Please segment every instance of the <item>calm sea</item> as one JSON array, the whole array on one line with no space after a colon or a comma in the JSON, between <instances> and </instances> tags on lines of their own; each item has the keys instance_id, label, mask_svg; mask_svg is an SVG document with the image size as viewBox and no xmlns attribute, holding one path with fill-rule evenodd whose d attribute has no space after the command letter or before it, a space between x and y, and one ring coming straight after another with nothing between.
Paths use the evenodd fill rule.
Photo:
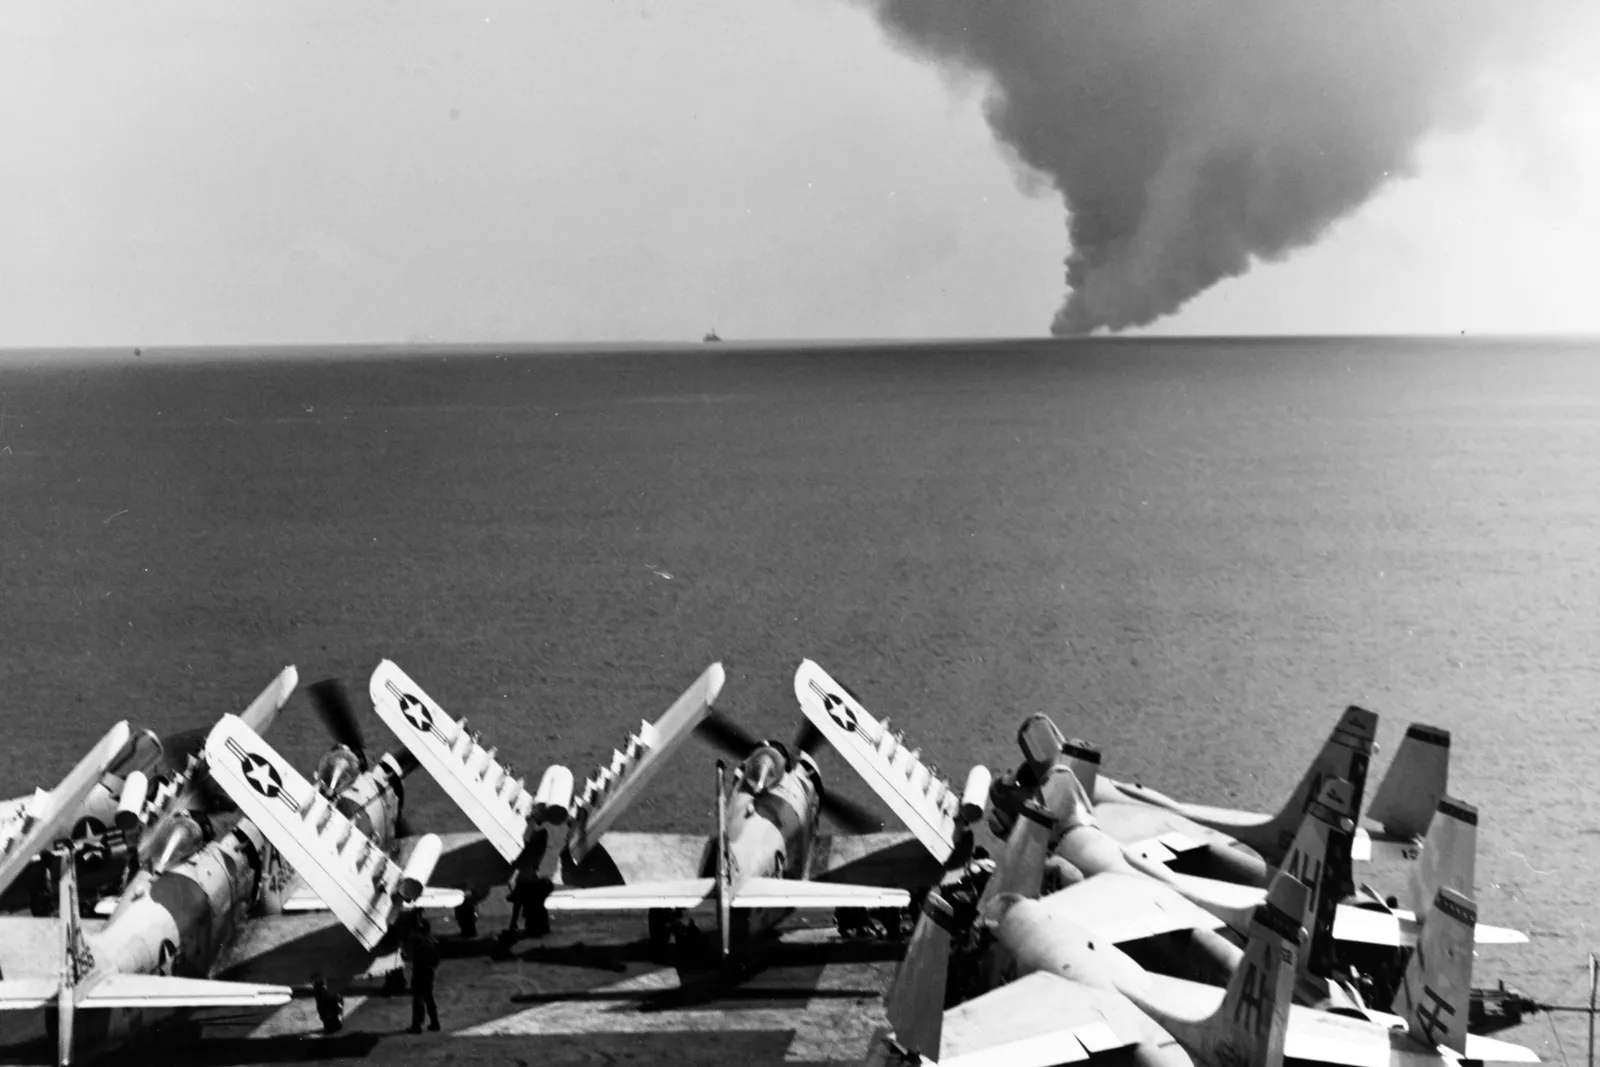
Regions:
<instances>
[{"instance_id":1,"label":"calm sea","mask_svg":"<svg viewBox=\"0 0 1600 1067\"><path fill-rule=\"evenodd\" d=\"M1600 816L1594 809L1600 674L1600 340L1267 340L1042 342L860 348L211 352L0 360L0 781L12 795L53 782L114 719L171 729L239 709L288 662L307 680L338 674L363 693L373 665L388 656L533 774L559 760L582 776L717 658L729 669L725 703L757 733L787 739L797 724L791 674L812 656L956 778L972 763L1013 764L1017 721L1037 710L1104 747L1108 772L1207 801L1274 810L1346 703L1381 712L1380 741L1390 753L1410 720L1453 731L1452 791L1483 809L1477 891L1484 920L1532 930L1532 946L1482 953L1477 976L1571 1003L1585 993L1584 954L1599 947ZM711 753L694 746L629 820L630 828L704 830L711 814ZM299 697L273 731L273 742L307 768L328 743ZM418 823L465 828L434 786L412 790ZM1560 1060L1552 1027L1541 1019L1510 1035ZM865 799L841 760L823 758L831 785ZM1562 1023L1561 1046L1581 1060L1582 1024Z\"/></svg>"}]
</instances>

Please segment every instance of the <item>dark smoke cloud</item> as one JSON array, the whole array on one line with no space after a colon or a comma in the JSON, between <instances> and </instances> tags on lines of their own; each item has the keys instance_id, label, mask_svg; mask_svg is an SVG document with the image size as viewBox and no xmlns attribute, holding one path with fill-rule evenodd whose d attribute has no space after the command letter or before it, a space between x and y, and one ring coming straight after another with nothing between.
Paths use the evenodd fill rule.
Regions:
<instances>
[{"instance_id":1,"label":"dark smoke cloud","mask_svg":"<svg viewBox=\"0 0 1600 1067\"><path fill-rule=\"evenodd\" d=\"M1562 29L1565 14L1579 6L1547 0L1218 0L866 0L893 40L916 56L987 76L986 116L995 134L1021 162L1053 184L1069 209L1068 295L1051 329L1067 335L1141 325L1174 311L1213 283L1246 272L1253 258L1273 260L1306 245L1386 183L1412 171L1417 144L1432 129L1470 124L1481 112L1490 76L1506 62L1525 60Z\"/></svg>"}]
</instances>

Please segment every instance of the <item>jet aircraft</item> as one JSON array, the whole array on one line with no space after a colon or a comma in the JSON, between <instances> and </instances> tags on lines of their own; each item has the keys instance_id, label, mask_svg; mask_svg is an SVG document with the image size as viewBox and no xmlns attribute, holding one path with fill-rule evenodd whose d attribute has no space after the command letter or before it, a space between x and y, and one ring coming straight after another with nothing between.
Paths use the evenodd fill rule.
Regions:
<instances>
[{"instance_id":1,"label":"jet aircraft","mask_svg":"<svg viewBox=\"0 0 1600 1067\"><path fill-rule=\"evenodd\" d=\"M1352 846L1349 830L1357 816L1361 782L1355 782L1306 804L1301 829L1276 869L1287 869L1309 883L1318 901L1324 881L1333 903L1331 938L1397 949L1415 944L1418 928L1414 913L1390 906L1369 889L1349 903L1355 888L1350 873ZM1100 824L1101 808L1089 804L1086 788L1078 788L1074 819L1078 832L1065 834L1056 855L1081 875L1138 872L1169 886L1197 905L1222 918L1241 936L1246 934L1250 915L1261 900L1263 890L1183 873L1163 865L1146 844L1130 846L1113 841ZM1430 826L1431 853L1419 843L1421 858L1412 866L1409 899L1414 907L1425 908L1440 885L1471 894L1475 851L1476 809L1438 802L1443 817L1420 821ZM1020 769L992 792L991 821L999 828L1007 824L1015 797L1026 791L1024 783L1039 780L1034 755ZM1095 781L1100 759L1098 748L1076 739L1063 742L1054 771L1064 764L1078 781ZM1018 733L1025 755L1040 745L1040 738L1060 735L1046 715L1030 716ZM1474 933L1479 944L1524 944L1528 938L1520 932L1481 923ZM1364 774L1365 764L1356 763L1356 774Z\"/></svg>"},{"instance_id":2,"label":"jet aircraft","mask_svg":"<svg viewBox=\"0 0 1600 1067\"><path fill-rule=\"evenodd\" d=\"M1356 786L1355 804L1361 809L1368 766L1376 750L1376 714L1353 705L1347 708L1298 786L1275 816L1181 802L1156 790L1097 774L1092 778L1079 774L1093 799L1103 827L1118 840L1182 871L1264 888L1292 838L1307 805L1316 798L1323 780L1341 777ZM1439 798L1447 791L1450 735L1446 730L1414 723L1409 728L1366 814L1379 827L1372 831L1357 825L1352 857L1358 862L1369 862L1376 856L1413 860ZM1047 731L1064 740L1052 722ZM1041 736L1040 748L1049 749L1049 738Z\"/></svg>"},{"instance_id":3,"label":"jet aircraft","mask_svg":"<svg viewBox=\"0 0 1600 1067\"><path fill-rule=\"evenodd\" d=\"M1146 972L1091 923L1015 892L990 898L982 923L988 991L946 1013L939 981L953 923L949 905L931 893L920 925L887 1002L895 1039L890 1048L902 1059L919 1058L970 1067L1002 1063L1019 1067L1088 1059L1097 1053L1129 1048L1135 1063L1217 1067L1278 1067L1285 1059L1363 1067L1379 1064L1454 1064L1462 1059L1538 1062L1528 1049L1466 1033L1475 911L1471 901L1450 889L1439 889L1406 977L1399 1006L1407 1030L1392 1030L1387 1017L1371 1021L1289 1003L1312 904L1311 892L1286 870L1276 877L1264 903L1253 913L1249 940L1224 989Z\"/></svg>"}]
</instances>

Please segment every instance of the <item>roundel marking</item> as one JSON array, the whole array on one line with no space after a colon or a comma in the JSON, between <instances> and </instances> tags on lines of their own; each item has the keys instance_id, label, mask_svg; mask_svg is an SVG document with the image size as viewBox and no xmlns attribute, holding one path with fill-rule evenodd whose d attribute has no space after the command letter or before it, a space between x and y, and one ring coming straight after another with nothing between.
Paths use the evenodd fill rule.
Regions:
<instances>
[{"instance_id":1,"label":"roundel marking","mask_svg":"<svg viewBox=\"0 0 1600 1067\"><path fill-rule=\"evenodd\" d=\"M857 732L859 728L853 710L846 705L841 697L830 693L823 693L823 705L829 715L840 727L848 732Z\"/></svg>"},{"instance_id":2,"label":"roundel marking","mask_svg":"<svg viewBox=\"0 0 1600 1067\"><path fill-rule=\"evenodd\" d=\"M98 818L91 816L86 816L76 821L70 835L73 840L98 839L105 833L106 827Z\"/></svg>"},{"instance_id":3,"label":"roundel marking","mask_svg":"<svg viewBox=\"0 0 1600 1067\"><path fill-rule=\"evenodd\" d=\"M414 695L407 693L401 696L399 703L400 711L407 721L416 729L425 733L433 731L433 723L431 715L425 705Z\"/></svg>"},{"instance_id":4,"label":"roundel marking","mask_svg":"<svg viewBox=\"0 0 1600 1067\"><path fill-rule=\"evenodd\" d=\"M282 780L276 769L262 756L252 753L245 753L240 760L243 775L251 788L268 799L274 799L282 792Z\"/></svg>"}]
</instances>

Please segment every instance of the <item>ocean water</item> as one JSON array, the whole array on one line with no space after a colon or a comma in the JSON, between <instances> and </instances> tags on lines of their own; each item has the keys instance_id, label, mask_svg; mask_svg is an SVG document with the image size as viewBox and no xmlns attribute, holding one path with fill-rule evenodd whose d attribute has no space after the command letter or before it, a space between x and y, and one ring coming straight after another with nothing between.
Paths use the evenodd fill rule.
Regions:
<instances>
[{"instance_id":1,"label":"ocean water","mask_svg":"<svg viewBox=\"0 0 1600 1067\"><path fill-rule=\"evenodd\" d=\"M0 793L52 783L117 717L160 729L196 725L243 706L287 662L307 681L338 674L362 693L373 665L388 656L530 773L563 761L582 777L715 659L728 667L724 703L757 734L788 739L798 723L791 676L802 656L816 659L956 779L973 763L1013 765L1015 725L1036 710L1104 748L1107 772L1206 801L1275 810L1346 703L1381 713L1379 773L1411 720L1453 731L1452 792L1482 808L1477 894L1484 920L1533 931L1532 945L1481 953L1477 977L1571 1004L1585 994L1584 955L1599 948L1600 815L1594 809L1600 674L1600 341L1339 338L617 350L249 351L0 359ZM625 828L702 831L711 819L712 753L689 746ZM273 730L273 743L308 769L328 742L299 696ZM1582 1058L1583 1023L1574 1017L1511 1032L1549 1059ZM420 826L466 828L435 786L418 783L409 800ZM869 798L836 757L822 758L831 788Z\"/></svg>"}]
</instances>

